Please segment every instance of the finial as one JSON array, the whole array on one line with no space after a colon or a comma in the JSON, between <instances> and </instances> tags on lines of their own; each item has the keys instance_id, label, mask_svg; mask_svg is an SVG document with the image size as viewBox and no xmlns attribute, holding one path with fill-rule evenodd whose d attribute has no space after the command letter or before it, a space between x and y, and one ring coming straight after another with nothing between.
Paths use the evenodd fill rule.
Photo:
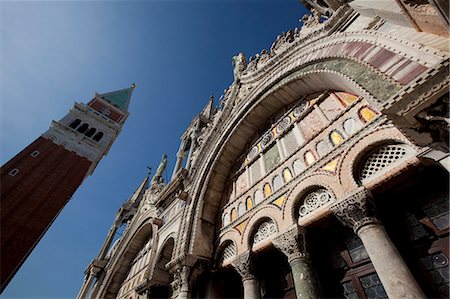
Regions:
<instances>
[{"instance_id":1,"label":"finial","mask_svg":"<svg viewBox=\"0 0 450 299\"><path fill-rule=\"evenodd\" d=\"M209 98L209 100L214 100L214 95L211 94Z\"/></svg>"},{"instance_id":2,"label":"finial","mask_svg":"<svg viewBox=\"0 0 450 299\"><path fill-rule=\"evenodd\" d=\"M148 176L150 176L152 169L152 168L147 166L148 172Z\"/></svg>"},{"instance_id":3,"label":"finial","mask_svg":"<svg viewBox=\"0 0 450 299\"><path fill-rule=\"evenodd\" d=\"M135 82L134 84L133 82L131 85L131 88L135 88L136 86Z\"/></svg>"}]
</instances>

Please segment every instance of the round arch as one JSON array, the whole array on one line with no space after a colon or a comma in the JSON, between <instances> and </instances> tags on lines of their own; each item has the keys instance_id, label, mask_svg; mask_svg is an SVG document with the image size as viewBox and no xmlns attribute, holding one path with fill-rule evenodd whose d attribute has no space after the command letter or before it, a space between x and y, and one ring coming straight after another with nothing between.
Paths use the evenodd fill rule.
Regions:
<instances>
[{"instance_id":1,"label":"round arch","mask_svg":"<svg viewBox=\"0 0 450 299\"><path fill-rule=\"evenodd\" d=\"M253 136L259 127L277 111L305 95L326 90L346 91L365 98L370 102L376 104L381 103L376 98L385 100L398 92L403 84L409 83L401 78L391 80L387 79L388 75L378 71L382 66L364 60L366 56L357 51L351 51L349 45L355 46L352 34L335 34L337 35L320 41L303 41L306 46L302 48L297 45L292 46L282 54L285 60L273 59L255 72L247 74L244 72L240 81L242 86L234 84L231 88L232 99L228 99L229 103L225 102L221 123L214 137L208 143L207 153L197 161L196 175L198 184L193 188L191 218L191 228L186 236L190 241L188 251L204 256L212 257L214 228L222 194L230 172L230 164L240 156L248 142L248 136ZM403 43L387 36L370 36L366 38L358 36L357 40L366 44L360 48L364 52L380 49L389 52L408 62L415 71L415 77L426 70L429 65L420 57L408 58L402 49ZM340 47L346 50L338 58L335 53L341 53L334 50ZM386 45L375 45L380 37ZM431 55L429 59L439 61L439 57ZM195 246L199 244L210 244L210 246ZM344 70L352 69L351 73L345 73ZM361 81L363 77L371 79ZM286 56L287 51L292 55ZM387 50L388 46L393 51Z\"/></svg>"},{"instance_id":2,"label":"round arch","mask_svg":"<svg viewBox=\"0 0 450 299\"><path fill-rule=\"evenodd\" d=\"M313 190L322 188L328 191L336 198L342 197L345 191L335 176L330 176L323 174L315 174L303 180L293 188L287 196L286 203L283 208L283 217L284 221L288 227L298 224L298 219L295 218L296 210L300 200L306 196L309 192ZM316 218L317 214L313 213L313 217L307 216L302 219L302 226L306 225L313 221L314 218ZM327 213L327 209L322 209L322 213Z\"/></svg>"},{"instance_id":3,"label":"round arch","mask_svg":"<svg viewBox=\"0 0 450 299\"><path fill-rule=\"evenodd\" d=\"M114 263L109 271L110 275L106 277L105 286L100 297L105 298L116 298L121 285L125 279L131 267L133 260L146 243L152 238L152 223L146 222L138 228L125 243L120 252L117 256L120 257Z\"/></svg>"},{"instance_id":4,"label":"round arch","mask_svg":"<svg viewBox=\"0 0 450 299\"><path fill-rule=\"evenodd\" d=\"M344 157L339 174L340 181L343 183L346 191L350 191L356 188L360 185L354 177L355 168L357 167L359 162L364 155L378 145L385 143L403 143L413 147L406 137L402 135L400 131L393 126L381 128L370 133L357 142L344 153Z\"/></svg>"}]
</instances>

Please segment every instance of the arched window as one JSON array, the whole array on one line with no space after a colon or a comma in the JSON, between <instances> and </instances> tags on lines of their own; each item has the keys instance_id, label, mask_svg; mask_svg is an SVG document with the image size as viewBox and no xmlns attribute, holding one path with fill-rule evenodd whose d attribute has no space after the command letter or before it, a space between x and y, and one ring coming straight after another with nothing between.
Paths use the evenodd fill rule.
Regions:
<instances>
[{"instance_id":1,"label":"arched window","mask_svg":"<svg viewBox=\"0 0 450 299\"><path fill-rule=\"evenodd\" d=\"M231 211L231 221L232 221L236 220L238 215L237 216L237 212L236 208L233 208Z\"/></svg>"},{"instance_id":2,"label":"arched window","mask_svg":"<svg viewBox=\"0 0 450 299\"><path fill-rule=\"evenodd\" d=\"M75 119L69 126L69 127L74 129L80 125L81 121L80 119Z\"/></svg>"},{"instance_id":3,"label":"arched window","mask_svg":"<svg viewBox=\"0 0 450 299\"><path fill-rule=\"evenodd\" d=\"M92 137L95 133L96 132L96 128L90 128L86 133L85 135L88 137Z\"/></svg>"},{"instance_id":4,"label":"arched window","mask_svg":"<svg viewBox=\"0 0 450 299\"><path fill-rule=\"evenodd\" d=\"M264 198L263 199L263 194L261 190L259 189L255 191L254 195L255 201L255 205L257 205L262 202Z\"/></svg>"},{"instance_id":5,"label":"arched window","mask_svg":"<svg viewBox=\"0 0 450 299\"><path fill-rule=\"evenodd\" d=\"M317 154L318 152L319 157L322 157L328 153L331 149L331 147L327 141L323 140L322 140L318 142L316 146Z\"/></svg>"},{"instance_id":6,"label":"arched window","mask_svg":"<svg viewBox=\"0 0 450 299\"><path fill-rule=\"evenodd\" d=\"M297 176L304 171L305 168L304 165L300 159L298 159L294 161L293 166L294 172L296 176Z\"/></svg>"},{"instance_id":7,"label":"arched window","mask_svg":"<svg viewBox=\"0 0 450 299\"><path fill-rule=\"evenodd\" d=\"M93 140L98 142L99 141L101 140L103 136L103 132L98 132L93 138Z\"/></svg>"},{"instance_id":8,"label":"arched window","mask_svg":"<svg viewBox=\"0 0 450 299\"><path fill-rule=\"evenodd\" d=\"M347 134L349 136L353 135L355 133L360 129L361 125L359 122L352 118L350 118L345 121L344 120L343 126L344 130Z\"/></svg>"},{"instance_id":9,"label":"arched window","mask_svg":"<svg viewBox=\"0 0 450 299\"><path fill-rule=\"evenodd\" d=\"M242 203L239 203L238 208L238 215L239 217L245 214L246 211L244 203L240 202Z\"/></svg>"},{"instance_id":10,"label":"arched window","mask_svg":"<svg viewBox=\"0 0 450 299\"><path fill-rule=\"evenodd\" d=\"M369 122L373 120L376 116L376 113L371 109L367 107L364 107L359 110L359 114L361 118L364 122Z\"/></svg>"},{"instance_id":11,"label":"arched window","mask_svg":"<svg viewBox=\"0 0 450 299\"><path fill-rule=\"evenodd\" d=\"M249 210L253 208L253 201L251 197L249 196L248 198L247 196L246 203L247 210Z\"/></svg>"},{"instance_id":12,"label":"arched window","mask_svg":"<svg viewBox=\"0 0 450 299\"><path fill-rule=\"evenodd\" d=\"M403 144L391 144L389 145L384 145L373 150L366 155L362 160L360 164L358 176L357 181L362 182L379 174L383 173L394 165L399 161L407 157L411 152L410 148Z\"/></svg>"},{"instance_id":13,"label":"arched window","mask_svg":"<svg viewBox=\"0 0 450 299\"><path fill-rule=\"evenodd\" d=\"M299 208L298 212L299 214L299 218L303 217L308 214L332 200L332 196L326 189L322 188L314 191L305 196L303 201Z\"/></svg>"},{"instance_id":14,"label":"arched window","mask_svg":"<svg viewBox=\"0 0 450 299\"><path fill-rule=\"evenodd\" d=\"M260 224L253 238L253 244L257 244L271 236L277 233L277 229L276 225L273 220L270 219Z\"/></svg>"},{"instance_id":15,"label":"arched window","mask_svg":"<svg viewBox=\"0 0 450 299\"><path fill-rule=\"evenodd\" d=\"M337 145L341 144L344 140L343 136L337 131L335 130L330 134L330 138L331 142L335 145Z\"/></svg>"},{"instance_id":16,"label":"arched window","mask_svg":"<svg viewBox=\"0 0 450 299\"><path fill-rule=\"evenodd\" d=\"M272 190L270 184L268 183L267 182L264 186L264 197L267 198L272 194Z\"/></svg>"},{"instance_id":17,"label":"arched window","mask_svg":"<svg viewBox=\"0 0 450 299\"><path fill-rule=\"evenodd\" d=\"M279 189L283 186L283 182L280 175L276 175L273 179L273 182L272 180L274 191L280 190Z\"/></svg>"},{"instance_id":18,"label":"arched window","mask_svg":"<svg viewBox=\"0 0 450 299\"><path fill-rule=\"evenodd\" d=\"M311 165L312 164L316 161L316 159L312 152L311 151L307 151L304 155L305 162L307 166Z\"/></svg>"},{"instance_id":19,"label":"arched window","mask_svg":"<svg viewBox=\"0 0 450 299\"><path fill-rule=\"evenodd\" d=\"M85 133L87 131L88 127L89 127L87 123L83 123L80 127L78 127L77 131L81 133Z\"/></svg>"},{"instance_id":20,"label":"arched window","mask_svg":"<svg viewBox=\"0 0 450 299\"><path fill-rule=\"evenodd\" d=\"M235 256L236 256L237 252L236 246L234 242L231 241L223 247L223 250L220 259L221 263L223 263L223 261L227 260Z\"/></svg>"},{"instance_id":21,"label":"arched window","mask_svg":"<svg viewBox=\"0 0 450 299\"><path fill-rule=\"evenodd\" d=\"M289 168L285 168L283 171L283 178L285 183L287 183L291 181L293 177L292 178L292 174Z\"/></svg>"}]
</instances>

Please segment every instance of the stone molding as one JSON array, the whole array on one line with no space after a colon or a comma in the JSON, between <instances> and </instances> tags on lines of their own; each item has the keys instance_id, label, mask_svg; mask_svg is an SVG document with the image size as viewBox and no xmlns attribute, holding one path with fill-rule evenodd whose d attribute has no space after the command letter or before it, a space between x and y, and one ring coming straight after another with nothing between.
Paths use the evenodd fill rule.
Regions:
<instances>
[{"instance_id":1,"label":"stone molding","mask_svg":"<svg viewBox=\"0 0 450 299\"><path fill-rule=\"evenodd\" d=\"M306 230L304 227L294 226L294 227L283 233L273 238L272 242L274 246L287 256L290 263L296 260L305 258L309 258L309 254L306 250Z\"/></svg>"},{"instance_id":2,"label":"stone molding","mask_svg":"<svg viewBox=\"0 0 450 299\"><path fill-rule=\"evenodd\" d=\"M346 198L331 206L331 209L340 222L349 227L353 229L356 234L364 226L371 224L378 224L379 220L371 215L371 195L369 190L364 187L360 187L355 190L348 196Z\"/></svg>"},{"instance_id":3,"label":"stone molding","mask_svg":"<svg viewBox=\"0 0 450 299\"><path fill-rule=\"evenodd\" d=\"M253 267L252 254L249 252L239 256L231 263L232 265L240 275L241 276L243 281L248 280L256 278L255 277L253 273Z\"/></svg>"}]
</instances>

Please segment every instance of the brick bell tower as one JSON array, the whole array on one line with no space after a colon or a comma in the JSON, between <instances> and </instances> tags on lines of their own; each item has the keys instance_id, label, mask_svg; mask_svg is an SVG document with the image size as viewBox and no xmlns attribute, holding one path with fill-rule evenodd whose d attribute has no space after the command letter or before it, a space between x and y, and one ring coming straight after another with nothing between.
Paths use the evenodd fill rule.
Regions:
<instances>
[{"instance_id":1,"label":"brick bell tower","mask_svg":"<svg viewBox=\"0 0 450 299\"><path fill-rule=\"evenodd\" d=\"M1 207L0 232L1 245L0 250L1 262L0 266L1 290L2 292L9 282L71 197L86 177L92 173L102 157L106 155L121 130L124 123L128 116L128 107L135 83L129 88L104 94L96 93L93 98L88 104L76 103L69 113L59 121L53 121L48 131L43 134L13 158L1 167L1 194L0 201Z\"/></svg>"}]
</instances>

